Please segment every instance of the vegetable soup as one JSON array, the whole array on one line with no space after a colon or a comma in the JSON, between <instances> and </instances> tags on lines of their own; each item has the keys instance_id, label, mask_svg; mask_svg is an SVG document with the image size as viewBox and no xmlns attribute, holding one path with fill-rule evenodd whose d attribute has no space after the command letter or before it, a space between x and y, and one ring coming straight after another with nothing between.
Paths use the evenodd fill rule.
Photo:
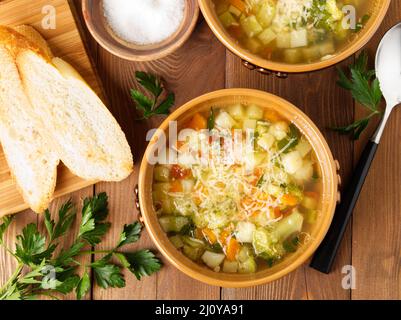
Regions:
<instances>
[{"instance_id":1,"label":"vegetable soup","mask_svg":"<svg viewBox=\"0 0 401 320\"><path fill-rule=\"evenodd\" d=\"M350 42L363 27L369 18L366 13L367 0L343 0L339 1L333 0L212 0L215 6L215 10L221 23L231 36L237 40L241 46L267 60L292 64L301 63L309 63L327 59L343 48L346 44Z\"/></svg>"},{"instance_id":2,"label":"vegetable soup","mask_svg":"<svg viewBox=\"0 0 401 320\"><path fill-rule=\"evenodd\" d=\"M273 110L261 108L256 105L233 104L228 106L212 108L209 112L196 114L188 120L180 131L176 145L177 159L176 164L156 164L153 173L153 206L158 215L161 226L175 247L192 260L217 272L234 273L254 273L260 268L270 267L298 249L309 238L308 227L315 223L320 211L321 189L320 170L313 150L307 139L294 124L290 123Z\"/></svg>"}]
</instances>

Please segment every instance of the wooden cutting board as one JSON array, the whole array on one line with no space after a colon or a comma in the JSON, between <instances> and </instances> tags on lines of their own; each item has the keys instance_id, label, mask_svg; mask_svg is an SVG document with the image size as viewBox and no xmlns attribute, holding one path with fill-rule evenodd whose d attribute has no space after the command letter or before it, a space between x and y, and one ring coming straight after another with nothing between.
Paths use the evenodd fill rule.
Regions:
<instances>
[{"instance_id":1,"label":"wooden cutting board","mask_svg":"<svg viewBox=\"0 0 401 320\"><path fill-rule=\"evenodd\" d=\"M5 1L0 1L0 25L13 26L27 24L32 26L41 33L48 42L55 56L57 56L64 59L73 65L99 96L103 97L101 86L94 69L86 52L85 47L73 15L73 9L67 0L7 0ZM0 147L0 217L27 209L28 207L24 202L11 175L3 152ZM55 195L56 197L73 192L93 184L94 182L83 180L75 176L64 166L60 165L58 169L57 185Z\"/></svg>"}]
</instances>

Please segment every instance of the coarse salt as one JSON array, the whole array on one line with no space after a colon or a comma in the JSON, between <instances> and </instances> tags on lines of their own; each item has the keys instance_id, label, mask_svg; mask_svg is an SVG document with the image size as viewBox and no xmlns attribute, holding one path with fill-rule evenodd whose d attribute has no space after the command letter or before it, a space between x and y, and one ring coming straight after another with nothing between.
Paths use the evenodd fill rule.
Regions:
<instances>
[{"instance_id":1,"label":"coarse salt","mask_svg":"<svg viewBox=\"0 0 401 320\"><path fill-rule=\"evenodd\" d=\"M173 35L179 28L184 18L185 0L103 0L104 14L111 28L116 35L122 39L128 42L140 45L146 45L159 43Z\"/></svg>"}]
</instances>

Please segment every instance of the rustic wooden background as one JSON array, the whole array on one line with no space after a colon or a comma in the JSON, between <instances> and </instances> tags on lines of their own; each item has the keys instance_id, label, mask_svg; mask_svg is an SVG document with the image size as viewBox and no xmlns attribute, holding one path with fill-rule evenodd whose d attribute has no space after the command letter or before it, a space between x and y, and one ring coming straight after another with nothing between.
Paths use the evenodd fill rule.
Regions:
<instances>
[{"instance_id":1,"label":"rustic wooden background","mask_svg":"<svg viewBox=\"0 0 401 320\"><path fill-rule=\"evenodd\" d=\"M258 74L243 67L240 60L224 48L213 35L202 17L189 41L177 52L164 59L147 63L131 63L112 56L98 45L88 33L82 21L79 0L73 0L76 7L76 16L80 23L90 54L102 80L112 111L130 140L136 161L136 172L132 177L119 184L101 183L54 201L51 208L55 209L70 196L77 201L96 192L106 191L109 196L113 227L100 249L114 245L124 223L129 223L136 219L137 214L134 203L134 187L137 182L138 168L146 145L145 136L147 130L158 125L162 119L154 119L146 123L135 122L136 114L129 96L129 89L135 87L134 74L135 70L147 70L163 76L171 89L177 94L177 106L204 93L223 88L242 87L259 89L274 93L290 101L302 109L315 121L326 137L336 159L340 160L343 185L347 183L353 168L368 137L369 132L358 142L354 143L348 138L328 130L329 126L347 124L364 114L363 109L355 105L350 95L336 85L337 74L335 67L309 74L293 75L284 80ZM245 289L228 289L209 286L193 280L166 263L161 272L140 282L135 280L131 274L126 274L127 288L104 290L94 285L88 299L288 299L401 299L401 201L401 110L394 110L368 179L365 185L332 273L324 276L306 265L282 279L267 285ZM379 41L386 31L401 20L401 0L393 0L389 11L380 29L366 47L372 62ZM35 221L42 223L42 218L28 211L18 215L6 236L11 245L25 223ZM344 265L354 265L356 272L356 289L344 290L340 284L344 276L341 271ZM4 282L14 269L13 259L0 250L0 283ZM138 247L154 247L145 231ZM354 56L340 64L345 66L353 62Z\"/></svg>"}]
</instances>

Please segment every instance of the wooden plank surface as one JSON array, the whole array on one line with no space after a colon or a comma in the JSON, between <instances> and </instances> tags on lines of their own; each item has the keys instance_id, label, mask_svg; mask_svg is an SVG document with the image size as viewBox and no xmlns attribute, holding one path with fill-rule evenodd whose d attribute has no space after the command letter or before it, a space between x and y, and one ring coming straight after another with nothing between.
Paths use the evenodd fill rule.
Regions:
<instances>
[{"instance_id":1,"label":"wooden plank surface","mask_svg":"<svg viewBox=\"0 0 401 320\"><path fill-rule=\"evenodd\" d=\"M336 69L332 68L310 74L292 76L285 80L262 75L244 68L239 59L226 51L213 35L201 17L196 30L182 49L167 58L149 63L131 63L114 57L97 45L84 28L90 50L111 103L111 109L126 133L134 152L136 163L136 174L120 184L99 183L95 187L95 192L106 191L110 195L111 218L114 226L100 249L110 247L114 244L124 223L131 222L136 218L137 213L134 207L134 187L137 182L138 167L146 145L145 138L146 131L160 124L160 118L144 123L135 121L136 115L128 94L130 88L134 87L134 71L147 70L162 75L167 81L169 88L177 93L177 106L203 93L226 87L245 87L261 89L277 94L289 100L306 112L317 124L327 139L335 157L340 161L343 184L346 184L366 139L354 144L348 137L340 136L326 128L330 126L347 124L361 116L361 109L355 107L350 95L336 86ZM245 289L225 289L204 285L187 277L167 263L157 275L138 282L129 274L126 288L107 291L94 287L90 298L97 299L292 299L400 299L400 263L401 231L398 227L401 221L401 211L399 199L401 175L400 114L398 110L393 114L357 207L353 221L348 230L333 271L330 275L323 275L305 265L283 279L267 285ZM394 0L383 25L368 47L372 57L379 40L386 30L401 19L401 1ZM356 290L342 289L342 267L351 263L356 269ZM30 213L20 214L7 236L10 240L17 232L16 227L33 218ZM0 252L0 264L8 274L13 271L11 262ZM145 231L142 240L135 246L155 248ZM352 63L354 56L342 63L343 66ZM75 5L79 8L80 0L74 0ZM1 271L0 282L6 279ZM81 194L91 193L89 189Z\"/></svg>"},{"instance_id":2,"label":"wooden plank surface","mask_svg":"<svg viewBox=\"0 0 401 320\"><path fill-rule=\"evenodd\" d=\"M354 213L352 243L352 261L356 274L356 289L352 291L352 299L401 299L401 201L401 188L400 184L401 178L401 109L394 109L386 129L370 172L363 189L358 203ZM367 46L372 67L374 63L374 56L379 43L386 31L401 21L401 1L394 0L384 22L374 37ZM355 151L355 161L359 158L368 137L375 128L371 128L370 132L364 136L363 140L356 144ZM364 110L358 108L356 113L358 117L365 115Z\"/></svg>"},{"instance_id":3,"label":"wooden plank surface","mask_svg":"<svg viewBox=\"0 0 401 320\"><path fill-rule=\"evenodd\" d=\"M62 58L73 65L80 73L83 77L100 96L103 97L103 93L95 71L87 54L73 15L67 0L37 0L33 1L27 0L10 0L6 1L0 1L0 24L10 26L16 26L26 24L30 25L40 32L47 41L55 56ZM18 212L28 208L24 202L10 174L3 152L0 147L0 217L6 214ZM86 187L92 185L93 182L83 180L75 176L64 166L60 164L57 179L57 185L55 193L55 197L67 194ZM42 21L50 11L42 10L50 7L54 9L55 17L55 24L54 28L43 28Z\"/></svg>"}]
</instances>

